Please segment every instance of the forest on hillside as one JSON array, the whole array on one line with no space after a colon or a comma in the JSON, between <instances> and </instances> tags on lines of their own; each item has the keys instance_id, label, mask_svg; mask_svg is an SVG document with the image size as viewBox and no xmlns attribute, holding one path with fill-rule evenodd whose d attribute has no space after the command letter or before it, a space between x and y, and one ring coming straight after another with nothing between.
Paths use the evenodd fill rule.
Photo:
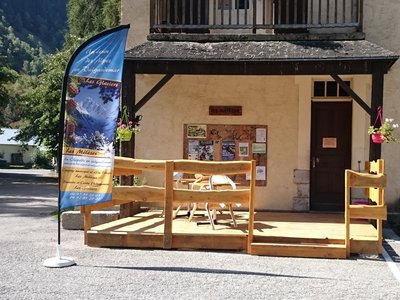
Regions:
<instances>
[{"instance_id":1,"label":"forest on hillside","mask_svg":"<svg viewBox=\"0 0 400 300\"><path fill-rule=\"evenodd\" d=\"M44 54L53 52L62 48L64 41L64 36L67 30L67 12L66 8L68 0L37 0L33 1L19 0L0 0L0 57L3 57L3 63L15 71L33 75L38 74L41 70L41 66Z\"/></svg>"},{"instance_id":2,"label":"forest on hillside","mask_svg":"<svg viewBox=\"0 0 400 300\"><path fill-rule=\"evenodd\" d=\"M58 135L61 95L62 80L66 66L73 52L88 38L106 29L119 25L121 4L120 0L98 0L94 1L82 0L0 0L0 135L2 127L20 129L15 139L23 143L32 140L45 147L54 157L58 148Z\"/></svg>"}]
</instances>

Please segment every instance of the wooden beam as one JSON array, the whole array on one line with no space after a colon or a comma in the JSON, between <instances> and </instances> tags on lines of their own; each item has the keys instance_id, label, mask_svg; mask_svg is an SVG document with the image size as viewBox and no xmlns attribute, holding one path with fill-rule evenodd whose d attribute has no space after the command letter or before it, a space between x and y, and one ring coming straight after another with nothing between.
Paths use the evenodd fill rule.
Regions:
<instances>
[{"instance_id":1,"label":"wooden beam","mask_svg":"<svg viewBox=\"0 0 400 300\"><path fill-rule=\"evenodd\" d=\"M210 75L309 75L350 74L348 75L365 74L372 74L373 64L370 60L328 60L324 61L318 60L300 60L294 61L290 60L272 61L268 60L264 61L253 60L243 61L203 61L183 60L150 59L133 61L134 68L133 72L137 74L165 74ZM376 63L382 65L382 69L388 70L393 63L393 59L389 58Z\"/></svg>"},{"instance_id":2,"label":"wooden beam","mask_svg":"<svg viewBox=\"0 0 400 300\"><path fill-rule=\"evenodd\" d=\"M160 90L174 75L175 74L166 74L147 94L136 104L134 108L134 112L135 114Z\"/></svg>"},{"instance_id":3,"label":"wooden beam","mask_svg":"<svg viewBox=\"0 0 400 300\"><path fill-rule=\"evenodd\" d=\"M378 107L383 107L383 96L384 74L384 67L380 64L377 63L373 66L372 79L371 105L372 114L370 120L370 125L374 125L376 119L378 114ZM381 144L374 143L370 139L369 156L369 160L372 161L381 158Z\"/></svg>"},{"instance_id":4,"label":"wooden beam","mask_svg":"<svg viewBox=\"0 0 400 300\"><path fill-rule=\"evenodd\" d=\"M331 74L331 77L338 83L341 88L357 102L370 116L371 114L371 108L366 104L364 100L355 93L351 88L351 87L346 84L339 76L335 74Z\"/></svg>"},{"instance_id":5,"label":"wooden beam","mask_svg":"<svg viewBox=\"0 0 400 300\"><path fill-rule=\"evenodd\" d=\"M349 187L364 188L368 188L372 187L377 188L382 188L386 187L386 175L384 174L375 174L361 173L350 170L346 169L345 172L346 179L347 177L349 181L347 183Z\"/></svg>"},{"instance_id":6,"label":"wooden beam","mask_svg":"<svg viewBox=\"0 0 400 300\"><path fill-rule=\"evenodd\" d=\"M165 165L165 183L164 206L164 236L163 243L164 241L163 249L171 249L172 245L172 232L173 212L172 214L173 206L173 189L174 181L173 183L174 161L167 161Z\"/></svg>"},{"instance_id":7,"label":"wooden beam","mask_svg":"<svg viewBox=\"0 0 400 300\"><path fill-rule=\"evenodd\" d=\"M387 209L386 205L375 205L371 206L367 205L350 205L349 208L350 219L371 219L386 220L387 218Z\"/></svg>"},{"instance_id":8,"label":"wooden beam","mask_svg":"<svg viewBox=\"0 0 400 300\"><path fill-rule=\"evenodd\" d=\"M113 203L116 204L125 203L129 201L134 202L132 201L151 202L163 202L164 200L165 189L163 187L143 186L114 186L112 191L113 199Z\"/></svg>"},{"instance_id":9,"label":"wooden beam","mask_svg":"<svg viewBox=\"0 0 400 300\"><path fill-rule=\"evenodd\" d=\"M175 172L180 172L196 174L196 173L206 175L222 174L226 175L237 174L243 174L251 172L251 161L232 161L228 162L206 161L184 160L175 160Z\"/></svg>"},{"instance_id":10,"label":"wooden beam","mask_svg":"<svg viewBox=\"0 0 400 300\"><path fill-rule=\"evenodd\" d=\"M252 159L251 164L251 177L250 184L251 192L249 200L249 212L248 231L247 252L247 253L252 254L253 254L253 250L252 245L254 237L254 223L255 215L254 208L255 210L254 204L255 194L254 196L255 191L256 181L256 161Z\"/></svg>"},{"instance_id":11,"label":"wooden beam","mask_svg":"<svg viewBox=\"0 0 400 300\"><path fill-rule=\"evenodd\" d=\"M121 106L126 106L128 109L129 115L133 116L133 107L135 103L135 90L136 86L135 75L133 72L133 65L125 60L124 64L122 86L122 91ZM128 142L120 142L120 155L127 157L134 157L134 145L135 139L133 134L133 138ZM120 206L120 214L121 218L131 216L134 212L133 203L128 203ZM131 185L133 182L133 176L121 176L121 184L126 185ZM134 175L132 174L125 174L128 175ZM120 175L125 175L124 173Z\"/></svg>"},{"instance_id":12,"label":"wooden beam","mask_svg":"<svg viewBox=\"0 0 400 300\"><path fill-rule=\"evenodd\" d=\"M114 162L114 168L121 170L137 170L155 171L164 172L165 168L165 165L166 161L164 160L152 160L136 159L125 157L115 157Z\"/></svg>"},{"instance_id":13,"label":"wooden beam","mask_svg":"<svg viewBox=\"0 0 400 300\"><path fill-rule=\"evenodd\" d=\"M214 203L235 204L240 203L244 205L248 205L251 191L250 189L226 190L195 190L175 189L174 192L174 202L182 204L190 202L192 203L203 202Z\"/></svg>"}]
</instances>

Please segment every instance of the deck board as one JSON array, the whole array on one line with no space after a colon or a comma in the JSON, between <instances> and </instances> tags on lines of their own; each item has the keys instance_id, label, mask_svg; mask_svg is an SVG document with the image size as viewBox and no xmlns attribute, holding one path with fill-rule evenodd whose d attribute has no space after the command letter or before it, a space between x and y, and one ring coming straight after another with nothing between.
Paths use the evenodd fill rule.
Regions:
<instances>
[{"instance_id":1,"label":"deck board","mask_svg":"<svg viewBox=\"0 0 400 300\"><path fill-rule=\"evenodd\" d=\"M257 212L255 215L254 242L270 244L279 243L286 243L290 245L308 245L310 257L316 257L318 253L318 247L310 247L309 244L315 244L327 249L333 244L340 249L345 236L344 218L342 214L334 214L267 212ZM242 251L247 251L247 232L248 212L234 212L238 225L236 229L231 226L231 220L228 213L218 214L217 219L216 229L212 230L211 226L207 221L204 211L198 211L193 221L189 222L184 210L173 220L172 229L173 239L171 248L210 249L226 249ZM164 219L161 215L162 211L147 211L136 215L93 227L88 232L88 245L103 247L163 248L162 237L164 233ZM351 225L351 252L362 253L376 252L377 246L376 230L370 223L355 220ZM277 253L270 249L263 251L256 250L255 254L274 255L284 254L290 257L290 252L281 250L289 246L274 246L280 249L281 253ZM327 257L335 257L335 253L325 251ZM303 255L307 257L307 252Z\"/></svg>"}]
</instances>

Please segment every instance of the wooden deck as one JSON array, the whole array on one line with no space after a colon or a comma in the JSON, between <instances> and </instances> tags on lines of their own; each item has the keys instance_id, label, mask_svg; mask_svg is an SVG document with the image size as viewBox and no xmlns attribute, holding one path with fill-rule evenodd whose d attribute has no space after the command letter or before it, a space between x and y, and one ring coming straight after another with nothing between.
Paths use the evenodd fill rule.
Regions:
<instances>
[{"instance_id":1,"label":"wooden deck","mask_svg":"<svg viewBox=\"0 0 400 300\"><path fill-rule=\"evenodd\" d=\"M174 220L172 226L172 239L171 244L173 249L203 249L244 251L256 255L316 257L346 258L345 243L345 231L344 216L340 214L296 213L258 212L255 215L254 234L251 249L247 249L248 227L248 212L235 212L238 225L236 229L231 226L229 213L218 214L216 230L212 230L201 210L190 223L183 211ZM91 228L87 233L87 245L97 247L148 248L157 248L162 249L164 244L164 219L161 215L161 211L149 211ZM369 222L355 220L351 224L351 253L379 253L376 229Z\"/></svg>"},{"instance_id":2,"label":"wooden deck","mask_svg":"<svg viewBox=\"0 0 400 300\"><path fill-rule=\"evenodd\" d=\"M81 207L81 211L84 215L85 241L88 246L175 249L204 249L244 251L249 254L256 255L313 257L346 258L352 253L361 254L367 253L382 254L382 220L386 219L386 206L384 202L384 189L386 182L383 160L368 163L367 169L371 173L359 173L349 170L345 170L345 214L288 213L266 212L254 212L254 197L256 177L256 165L254 161L212 162L184 160L166 161L133 159L129 158L115 158L114 176L137 174L142 171L164 172L165 187L147 186L115 186L112 190L112 201ZM218 174L250 174L249 186L244 186L240 189L222 190L212 189L210 184L209 189L197 190L193 189L182 189L175 187L174 172L185 174L200 174L210 176ZM125 205L137 201L141 203L156 202L163 208L164 216L161 211L145 212L95 227L91 226L91 211L117 205ZM203 212L197 211L197 215L190 223L184 211L174 219L174 207L188 204L203 203L208 207L222 204L230 205L241 204L241 208L248 210L235 212L238 227L231 227L231 216L227 213L218 216L218 223L213 231ZM365 190L371 203L367 205L352 205L351 200L351 188L361 188ZM374 220L376 227L372 226L370 220Z\"/></svg>"}]
</instances>

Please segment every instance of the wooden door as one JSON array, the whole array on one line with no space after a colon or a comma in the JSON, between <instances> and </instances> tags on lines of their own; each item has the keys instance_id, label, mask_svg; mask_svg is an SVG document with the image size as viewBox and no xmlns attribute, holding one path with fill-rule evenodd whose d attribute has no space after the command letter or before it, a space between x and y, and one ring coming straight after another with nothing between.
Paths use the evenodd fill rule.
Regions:
<instances>
[{"instance_id":1,"label":"wooden door","mask_svg":"<svg viewBox=\"0 0 400 300\"><path fill-rule=\"evenodd\" d=\"M344 173L346 168L351 168L351 151L352 117L352 102L312 102L311 148L310 183L310 209L317 211L344 211Z\"/></svg>"}]
</instances>

